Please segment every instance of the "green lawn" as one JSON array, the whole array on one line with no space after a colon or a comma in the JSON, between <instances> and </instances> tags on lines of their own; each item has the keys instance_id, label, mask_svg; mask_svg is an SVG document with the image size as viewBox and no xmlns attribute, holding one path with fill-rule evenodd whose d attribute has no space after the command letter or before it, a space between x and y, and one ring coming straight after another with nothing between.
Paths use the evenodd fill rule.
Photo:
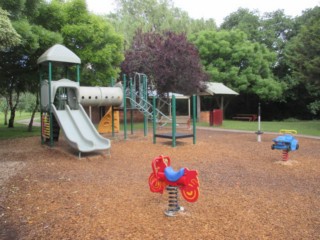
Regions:
<instances>
[{"instance_id":1,"label":"green lawn","mask_svg":"<svg viewBox=\"0 0 320 240\"><path fill-rule=\"evenodd\" d=\"M14 124L14 128L10 128L9 129L7 125L4 125L4 114L0 112L0 139L7 139L24 137L39 136L40 136L40 127L33 127L32 132L28 132L28 125L18 124L17 121L25 119L30 119L31 115L30 113L22 112L16 112L15 122ZM40 113L36 114L36 118L39 118L39 114Z\"/></svg>"},{"instance_id":2,"label":"green lawn","mask_svg":"<svg viewBox=\"0 0 320 240\"><path fill-rule=\"evenodd\" d=\"M279 132L280 129L285 129L296 130L299 134L315 136L320 136L320 120L315 121L277 121L261 122L261 130L264 132ZM9 129L8 127L4 125L4 117L3 113L0 113L0 139L4 139L13 138L35 136L40 136L40 127L33 127L33 132L28 132L27 129L28 126L16 123L18 121L24 119L30 119L31 114L24 112L17 112L16 115L14 127ZM230 129L238 130L257 131L258 129L258 122L241 121L229 120L224 120L222 126L218 127L213 127L211 128ZM134 130L143 129L143 123L134 123ZM210 127L208 123L197 123L197 127L198 126ZM128 121L127 130L129 133L131 129L130 124ZM39 113L37 113L35 117L39 122ZM152 128L152 123L148 123L148 129ZM121 123L121 128L123 131L123 126Z\"/></svg>"},{"instance_id":3,"label":"green lawn","mask_svg":"<svg viewBox=\"0 0 320 240\"><path fill-rule=\"evenodd\" d=\"M261 122L261 131L266 132L279 132L280 129L285 129L296 130L299 134L316 136L320 136L320 120L313 121L265 121ZM224 120L222 127L215 127L213 128L230 129L238 130L257 131L258 129L258 122L241 121L229 120ZM197 126L209 126L209 123L198 123Z\"/></svg>"}]
</instances>

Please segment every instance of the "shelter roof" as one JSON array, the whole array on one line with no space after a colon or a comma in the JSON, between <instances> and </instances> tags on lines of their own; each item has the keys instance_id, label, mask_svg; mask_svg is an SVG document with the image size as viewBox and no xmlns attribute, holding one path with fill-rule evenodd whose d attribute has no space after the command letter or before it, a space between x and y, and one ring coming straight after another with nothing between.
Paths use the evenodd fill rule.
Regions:
<instances>
[{"instance_id":1,"label":"shelter roof","mask_svg":"<svg viewBox=\"0 0 320 240\"><path fill-rule=\"evenodd\" d=\"M206 89L199 95L239 95L238 93L224 85L223 83L213 82L207 82L206 84L205 82Z\"/></svg>"},{"instance_id":2,"label":"shelter roof","mask_svg":"<svg viewBox=\"0 0 320 240\"><path fill-rule=\"evenodd\" d=\"M176 99L189 99L190 97L190 96L177 93L169 92L168 97L171 98L173 97L171 96L175 96ZM154 91L149 92L148 96L150 97L154 96L158 96L158 94L156 90L152 90Z\"/></svg>"},{"instance_id":3,"label":"shelter roof","mask_svg":"<svg viewBox=\"0 0 320 240\"><path fill-rule=\"evenodd\" d=\"M52 61L53 62L65 63L74 64L81 64L81 61L79 57L69 49L68 48L64 46L59 44L56 44L50 48L39 57L37 61L37 64L39 64Z\"/></svg>"}]
</instances>

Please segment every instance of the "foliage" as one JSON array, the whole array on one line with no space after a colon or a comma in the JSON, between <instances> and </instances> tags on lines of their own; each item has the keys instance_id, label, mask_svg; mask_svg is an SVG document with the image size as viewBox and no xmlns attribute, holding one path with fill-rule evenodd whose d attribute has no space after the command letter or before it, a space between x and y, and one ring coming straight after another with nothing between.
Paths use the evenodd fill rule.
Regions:
<instances>
[{"instance_id":1,"label":"foliage","mask_svg":"<svg viewBox=\"0 0 320 240\"><path fill-rule=\"evenodd\" d=\"M117 0L118 6L117 12L108 16L109 19L115 27L117 31L123 34L127 44L125 48L129 48L134 38L136 31L140 30L143 32L152 32L161 33L165 31L171 31L177 33L186 33L187 35L201 30L216 29L216 22L212 19L207 20L201 19L191 19L186 12L174 6L171 0Z\"/></svg>"},{"instance_id":2,"label":"foliage","mask_svg":"<svg viewBox=\"0 0 320 240\"><path fill-rule=\"evenodd\" d=\"M319 101L320 97L320 82L319 78L320 74L320 58L319 54L320 48L320 7L317 7L308 11L301 17L306 22L301 27L298 34L289 42L286 48L286 56L289 64L292 70L292 77L297 81L302 83L306 88L310 96L314 97L314 100L309 106L310 111L315 114L320 113Z\"/></svg>"},{"instance_id":3,"label":"foliage","mask_svg":"<svg viewBox=\"0 0 320 240\"><path fill-rule=\"evenodd\" d=\"M74 51L79 56L82 61L82 63L85 67L82 73L82 80L81 82L87 85L101 85L99 86L107 85L112 77L116 77L120 71L119 67L124 58L122 51L123 41L121 37L115 32L111 25L104 21L99 17L93 15L89 15L88 22L75 24L67 24L62 29L65 45Z\"/></svg>"},{"instance_id":4,"label":"foliage","mask_svg":"<svg viewBox=\"0 0 320 240\"><path fill-rule=\"evenodd\" d=\"M237 11L232 13L223 20L225 21L221 24L220 28L224 30L233 30L238 29L246 33L248 39L254 41L258 41L260 36L259 31L260 25L261 27L259 13L256 11L252 11L252 12L248 9L243 8L239 8Z\"/></svg>"},{"instance_id":5,"label":"foliage","mask_svg":"<svg viewBox=\"0 0 320 240\"><path fill-rule=\"evenodd\" d=\"M42 6L39 16L35 19L37 23L52 31L57 31L61 33L63 38L63 44L80 57L82 62L81 83L85 85L98 85L103 86L107 85L112 77L117 77L120 71L119 67L124 58L123 53L123 38L119 35L105 18L91 14L88 12L85 0L74 0L65 2L58 0L54 0L49 3Z\"/></svg>"},{"instance_id":6,"label":"foliage","mask_svg":"<svg viewBox=\"0 0 320 240\"><path fill-rule=\"evenodd\" d=\"M35 107L36 103L36 97L35 95L28 92L25 93L20 96L20 101L17 107L20 113L22 111L26 112L31 113Z\"/></svg>"},{"instance_id":7,"label":"foliage","mask_svg":"<svg viewBox=\"0 0 320 240\"><path fill-rule=\"evenodd\" d=\"M74 0L65 2L58 0L54 0L50 2L39 0L29 0L9 1L0 0L0 6L10 12L13 26L16 31L21 37L21 41L18 45L7 48L0 54L0 92L8 96L11 115L9 121L9 127L13 127L15 115L15 111L18 105L21 93L28 91L34 93L38 92L38 67L36 62L38 58L43 52L56 43L63 43L81 57L84 63L83 74L84 82L91 84L106 84L111 76L116 77L119 71L119 67L120 63L123 59L122 46L122 39L105 20L89 13L84 0Z\"/></svg>"},{"instance_id":8,"label":"foliage","mask_svg":"<svg viewBox=\"0 0 320 240\"><path fill-rule=\"evenodd\" d=\"M19 44L21 40L19 35L13 27L9 18L8 17L8 13L5 11L0 7L0 51L2 51L8 48L15 46Z\"/></svg>"},{"instance_id":9,"label":"foliage","mask_svg":"<svg viewBox=\"0 0 320 240\"><path fill-rule=\"evenodd\" d=\"M13 127L14 117L14 113L19 101L20 93L27 91L37 91L38 82L36 61L37 53L44 50L43 48L54 42L60 41L61 38L59 34L52 33L38 26L31 25L28 21L24 20L13 22L13 25L22 38L21 42L18 46L10 48L7 51L0 55L0 68L2 72L0 79L0 88L4 89L9 98L9 103L11 114L9 121L9 127ZM13 94L17 95L16 101L13 101ZM41 38L41 36L45 36L45 38ZM42 49L40 46L41 43Z\"/></svg>"},{"instance_id":10,"label":"foliage","mask_svg":"<svg viewBox=\"0 0 320 240\"><path fill-rule=\"evenodd\" d=\"M170 92L176 92L189 95L196 93L196 90L201 86L201 82L206 80L207 78L202 69L198 53L194 45L188 42L185 34L176 34L172 32L167 32L162 35L157 33L146 33L138 32L134 40L132 49L127 51L125 60L122 65L122 68L125 73L142 72L148 75L153 80L159 94Z\"/></svg>"},{"instance_id":11,"label":"foliage","mask_svg":"<svg viewBox=\"0 0 320 240\"><path fill-rule=\"evenodd\" d=\"M59 34L50 32L40 26L32 24L30 19L32 19L31 11L35 14L38 5L42 1L38 0L22 1L23 5L14 5L12 1L0 2L1 6L6 6L8 11L13 15L11 19L19 19L12 22L14 28L21 37L21 41L18 45L7 48L0 55L0 68L1 72L0 79L0 91L7 97L10 110L10 117L8 127L11 128L14 126L15 112L19 102L20 94L26 91L38 91L37 69L36 60L40 51L43 52L47 45L61 41L61 37ZM31 12L25 13L28 8ZM30 3L29 6L24 5Z\"/></svg>"},{"instance_id":12,"label":"foliage","mask_svg":"<svg viewBox=\"0 0 320 240\"><path fill-rule=\"evenodd\" d=\"M271 70L271 67L274 63L276 55L269 51L265 46L258 43L253 43L248 40L244 32L237 30L233 30L231 31L204 31L191 37L191 39L199 49L200 56L207 72L209 73L212 80L217 82L221 82L240 93L252 93L257 95L261 100L276 100L281 96L283 87L274 77Z\"/></svg>"}]
</instances>

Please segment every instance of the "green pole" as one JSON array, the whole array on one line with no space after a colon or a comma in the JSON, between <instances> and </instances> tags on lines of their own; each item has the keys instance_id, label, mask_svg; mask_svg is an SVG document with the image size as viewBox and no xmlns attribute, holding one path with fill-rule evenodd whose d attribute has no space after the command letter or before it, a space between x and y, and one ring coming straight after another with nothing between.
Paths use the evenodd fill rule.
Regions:
<instances>
[{"instance_id":1,"label":"green pole","mask_svg":"<svg viewBox=\"0 0 320 240\"><path fill-rule=\"evenodd\" d=\"M143 100L144 106L144 136L147 136L147 131L148 117L146 112L147 108L147 80L145 75L143 75L143 98L144 102Z\"/></svg>"},{"instance_id":2,"label":"green pole","mask_svg":"<svg viewBox=\"0 0 320 240\"><path fill-rule=\"evenodd\" d=\"M152 110L153 128L153 142L155 145L156 141L156 115L155 111L156 105L156 98L157 97L153 96L152 106L153 106Z\"/></svg>"},{"instance_id":3,"label":"green pole","mask_svg":"<svg viewBox=\"0 0 320 240\"><path fill-rule=\"evenodd\" d=\"M127 75L123 74L123 92L124 90L123 95L123 106L124 110L123 114L124 128L124 138L126 141L127 137L127 114L126 110L127 112L126 105L126 76Z\"/></svg>"},{"instance_id":4,"label":"green pole","mask_svg":"<svg viewBox=\"0 0 320 240\"><path fill-rule=\"evenodd\" d=\"M43 130L43 124L42 120L43 121L42 117L43 113L42 106L41 96L41 92L42 76L42 69L40 64L39 66L39 72L40 86L40 90L39 88L40 94L39 92L40 100L39 98L40 106L40 111L41 127L40 125L41 130L40 128L41 132L40 130L41 136L41 143L44 144L44 139L42 134Z\"/></svg>"},{"instance_id":5,"label":"green pole","mask_svg":"<svg viewBox=\"0 0 320 240\"><path fill-rule=\"evenodd\" d=\"M52 73L52 62L48 62L49 74L48 78L49 82L49 94L48 92L49 98L49 113L50 129L50 146L53 146L53 119L51 105L52 104L51 97L51 89Z\"/></svg>"},{"instance_id":6,"label":"green pole","mask_svg":"<svg viewBox=\"0 0 320 240\"><path fill-rule=\"evenodd\" d=\"M111 109L112 113L111 111L112 117L112 137L116 136L115 135L115 131L114 120L114 108L115 107L111 106ZM114 79L112 76L111 81L111 85L113 88L114 84Z\"/></svg>"},{"instance_id":7,"label":"green pole","mask_svg":"<svg viewBox=\"0 0 320 240\"><path fill-rule=\"evenodd\" d=\"M114 120L114 108L115 107L111 106L111 109L112 113L111 111L112 117L112 137L116 136L115 135L115 131Z\"/></svg>"},{"instance_id":8,"label":"green pole","mask_svg":"<svg viewBox=\"0 0 320 240\"><path fill-rule=\"evenodd\" d=\"M130 106L130 116L131 130L131 134L133 134L133 108L131 103ZM133 99L133 90L132 77L130 77L130 99Z\"/></svg>"},{"instance_id":9,"label":"green pole","mask_svg":"<svg viewBox=\"0 0 320 240\"><path fill-rule=\"evenodd\" d=\"M193 119L192 117L193 125L193 144L196 144L196 95L193 95L192 99L193 101L193 108L192 106L193 112Z\"/></svg>"},{"instance_id":10,"label":"green pole","mask_svg":"<svg viewBox=\"0 0 320 240\"><path fill-rule=\"evenodd\" d=\"M176 147L176 102L175 95L172 95L172 147Z\"/></svg>"},{"instance_id":11,"label":"green pole","mask_svg":"<svg viewBox=\"0 0 320 240\"><path fill-rule=\"evenodd\" d=\"M77 81L80 85L80 65L78 64L76 65L77 75Z\"/></svg>"}]
</instances>

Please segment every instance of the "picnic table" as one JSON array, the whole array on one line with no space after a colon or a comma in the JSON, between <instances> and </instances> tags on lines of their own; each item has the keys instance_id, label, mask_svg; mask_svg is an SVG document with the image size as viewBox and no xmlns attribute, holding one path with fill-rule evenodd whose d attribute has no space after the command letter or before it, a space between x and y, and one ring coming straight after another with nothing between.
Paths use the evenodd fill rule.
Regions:
<instances>
[{"instance_id":1,"label":"picnic table","mask_svg":"<svg viewBox=\"0 0 320 240\"><path fill-rule=\"evenodd\" d=\"M245 120L252 121L256 121L258 117L257 118L257 114L236 114L235 118L234 116L233 119L238 120Z\"/></svg>"}]
</instances>

